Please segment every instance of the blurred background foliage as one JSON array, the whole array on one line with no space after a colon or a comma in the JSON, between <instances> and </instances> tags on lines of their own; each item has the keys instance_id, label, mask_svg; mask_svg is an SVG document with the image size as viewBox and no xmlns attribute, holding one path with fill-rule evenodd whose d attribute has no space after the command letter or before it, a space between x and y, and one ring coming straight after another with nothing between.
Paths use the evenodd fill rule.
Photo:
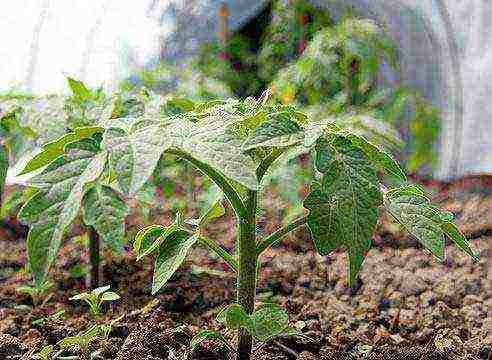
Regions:
<instances>
[{"instance_id":1,"label":"blurred background foliage","mask_svg":"<svg viewBox=\"0 0 492 360\"><path fill-rule=\"evenodd\" d=\"M383 27L371 20L354 18L349 8L346 15L340 22L334 22L329 13L302 0L298 0L289 5L284 1L274 1L253 20L238 31L213 42L204 44L196 55L184 62L161 61L152 66L133 68L130 76L122 80L117 95L104 94L102 88L90 89L76 79L68 79L72 94L68 96L59 95L36 97L13 90L0 96L1 139L8 150L10 167L14 167L26 153L34 151L41 145L76 127L94 125L110 101L116 101L116 110L123 116L140 114L146 102L152 101L148 91L200 101L236 97L258 96L268 87L280 103L294 105L317 121L332 119L360 132L387 147L398 155L411 173L430 174L437 163L436 143L439 133L440 115L438 110L425 101L416 91L405 86L390 87L380 74L381 66L389 66L398 71L398 53L395 45ZM148 218L159 208L175 211L186 207L189 212L213 198L215 187L188 164L179 163L173 157L162 158L152 178L138 194L136 208L139 215ZM299 204L312 177L310 159L304 155L292 154L270 174L263 190L278 195L281 212L287 222L303 210L290 204ZM10 191L2 206L2 216L13 216L24 199L19 186L18 191ZM263 213L273 204L263 204Z\"/></svg>"}]
</instances>

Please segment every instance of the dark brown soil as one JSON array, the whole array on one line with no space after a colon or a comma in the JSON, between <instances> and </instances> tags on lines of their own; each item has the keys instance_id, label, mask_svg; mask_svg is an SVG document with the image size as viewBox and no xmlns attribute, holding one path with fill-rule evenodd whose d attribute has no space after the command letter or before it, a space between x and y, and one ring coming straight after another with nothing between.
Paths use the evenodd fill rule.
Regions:
<instances>
[{"instance_id":1,"label":"dark brown soil","mask_svg":"<svg viewBox=\"0 0 492 360\"><path fill-rule=\"evenodd\" d=\"M435 197L445 206L457 214L459 224L481 253L482 261L475 266L453 246L448 246L446 264L437 264L415 242L384 217L357 284L349 289L346 284L346 259L342 252L324 258L314 253L308 234L302 230L263 256L261 276L258 285L258 300L267 299L283 306L289 312L291 324L302 336L281 338L264 345L257 344L254 359L317 359L426 360L449 359L479 359L492 360L492 197L483 193L457 196L447 188L440 188ZM108 321L120 317L107 338L97 337L90 345L89 352L98 351L98 359L139 360L182 359L227 359L227 350L220 343L206 342L192 353L189 346L192 336L205 327L224 330L213 321L219 309L234 298L234 278L227 276L213 276L192 271L193 265L226 271L222 263L202 249L197 248L158 296L151 297L152 261L136 262L132 253L119 257L108 257L103 267L103 284L108 284L122 296L120 300L104 308L104 317L100 321ZM29 283L29 275L25 270L25 230L14 223L0 242L0 359L29 359L45 345L52 344L86 329L94 322L83 303L70 301L69 297L86 289L85 279L74 277L73 267L88 258L82 244L66 241L54 272L55 287L44 304L34 306L29 297L16 291L16 286ZM225 245L231 246L235 230L234 219L230 218L212 224L210 234L221 239ZM138 218L132 218L128 225L132 232L144 222ZM169 222L169 213L156 213L163 223ZM268 233L279 224L270 222L262 230ZM48 317L62 309L66 311L62 318ZM64 356L84 355L75 351L65 351ZM32 324L43 317L44 322ZM233 342L233 333L227 337Z\"/></svg>"}]
</instances>

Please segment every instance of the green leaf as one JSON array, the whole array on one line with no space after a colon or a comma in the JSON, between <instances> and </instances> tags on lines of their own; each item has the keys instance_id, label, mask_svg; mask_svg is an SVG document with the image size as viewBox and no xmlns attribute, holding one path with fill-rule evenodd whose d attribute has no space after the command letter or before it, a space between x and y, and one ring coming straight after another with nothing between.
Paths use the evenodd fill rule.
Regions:
<instances>
[{"instance_id":1,"label":"green leaf","mask_svg":"<svg viewBox=\"0 0 492 360\"><path fill-rule=\"evenodd\" d=\"M115 301L121 298L120 297L117 293L111 291L107 291L102 294L101 299L103 301Z\"/></svg>"},{"instance_id":2,"label":"green leaf","mask_svg":"<svg viewBox=\"0 0 492 360\"><path fill-rule=\"evenodd\" d=\"M174 147L188 154L197 160L204 163L218 171L229 179L237 182L252 190L256 190L258 186L255 171L256 167L254 163L247 155L243 154L241 146L241 141L233 132L229 127L231 123L231 118L223 114L210 116L202 120L198 125L184 120L177 124L168 128L168 136L175 139Z\"/></svg>"},{"instance_id":3,"label":"green leaf","mask_svg":"<svg viewBox=\"0 0 492 360\"><path fill-rule=\"evenodd\" d=\"M246 151L261 147L286 147L301 143L304 137L304 130L296 121L292 120L290 114L286 112L282 113L270 114L267 119L267 120L262 123L251 133L242 146L244 151Z\"/></svg>"},{"instance_id":4,"label":"green leaf","mask_svg":"<svg viewBox=\"0 0 492 360\"><path fill-rule=\"evenodd\" d=\"M383 169L386 173L403 182L406 182L407 179L404 171L393 157L383 149L373 144L363 137L355 135L356 134L347 133L343 135L350 139L352 143L362 149L368 158L370 159Z\"/></svg>"},{"instance_id":5,"label":"green leaf","mask_svg":"<svg viewBox=\"0 0 492 360\"><path fill-rule=\"evenodd\" d=\"M217 317L217 321L222 324L226 325L228 329L233 330L241 328L250 328L250 320L248 315L242 306L238 304L231 304L220 311Z\"/></svg>"},{"instance_id":6,"label":"green leaf","mask_svg":"<svg viewBox=\"0 0 492 360\"><path fill-rule=\"evenodd\" d=\"M229 350L232 350L230 345L226 339L223 335L216 331L210 330L201 330L199 333L192 338L190 345L193 350L196 350L199 345L203 342L209 340L215 340L220 342L226 345Z\"/></svg>"},{"instance_id":7,"label":"green leaf","mask_svg":"<svg viewBox=\"0 0 492 360\"><path fill-rule=\"evenodd\" d=\"M27 240L28 262L36 283L42 283L56 257L65 230L78 214L86 185L96 180L103 171L106 161L107 154L104 152L96 154L97 146L93 141L88 139L66 145L66 154L59 157L46 168L35 180L33 184L42 189L28 200L21 209L18 216L20 220L30 226Z\"/></svg>"},{"instance_id":8,"label":"green leaf","mask_svg":"<svg viewBox=\"0 0 492 360\"><path fill-rule=\"evenodd\" d=\"M309 210L308 223L317 251L322 255L326 255L340 247L348 253L349 265L349 285L353 283L372 244L372 237L378 218L379 212L378 208L381 202L380 184L372 163L362 151L348 140L340 136L333 136L330 142L323 137L319 139L316 148L316 166L323 175L321 184L315 183L310 194L304 201L304 207Z\"/></svg>"},{"instance_id":9,"label":"green leaf","mask_svg":"<svg viewBox=\"0 0 492 360\"><path fill-rule=\"evenodd\" d=\"M133 247L138 259L142 258L144 256L148 255L155 248L151 248L152 244L165 232L167 228L162 225L157 225L153 224L139 231L135 237L134 244L133 242Z\"/></svg>"},{"instance_id":10,"label":"green leaf","mask_svg":"<svg viewBox=\"0 0 492 360\"><path fill-rule=\"evenodd\" d=\"M19 175L22 175L34 171L52 163L64 153L67 145L74 142L91 137L93 134L104 131L102 127L82 127L81 128L77 128L73 131L52 142L45 144L40 152L33 157L26 165Z\"/></svg>"},{"instance_id":11,"label":"green leaf","mask_svg":"<svg viewBox=\"0 0 492 360\"><path fill-rule=\"evenodd\" d=\"M195 109L195 105L191 100L183 98L176 98L168 100L165 106L166 112L170 114L177 114L191 111Z\"/></svg>"},{"instance_id":12,"label":"green leaf","mask_svg":"<svg viewBox=\"0 0 492 360\"><path fill-rule=\"evenodd\" d=\"M205 214L201 216L198 222L198 226L200 227L204 227L205 226L210 222L218 218L222 217L225 213L225 209L223 205L222 204L223 194L219 194L218 199L214 201L210 208L209 208Z\"/></svg>"},{"instance_id":13,"label":"green leaf","mask_svg":"<svg viewBox=\"0 0 492 360\"><path fill-rule=\"evenodd\" d=\"M192 235L186 231L182 230L180 231L176 231L166 237L164 242L160 245L157 258L155 264L152 289L152 294L156 294L167 282L183 262L189 250L198 241L198 235Z\"/></svg>"},{"instance_id":14,"label":"green leaf","mask_svg":"<svg viewBox=\"0 0 492 360\"><path fill-rule=\"evenodd\" d=\"M283 308L275 304L262 304L254 313L251 318L251 330L254 337L261 341L267 341L285 332L288 326L288 314Z\"/></svg>"},{"instance_id":15,"label":"green leaf","mask_svg":"<svg viewBox=\"0 0 492 360\"><path fill-rule=\"evenodd\" d=\"M91 294L86 292L84 292L79 294L78 294L69 298L69 300L83 300L87 299L91 297Z\"/></svg>"},{"instance_id":16,"label":"green leaf","mask_svg":"<svg viewBox=\"0 0 492 360\"><path fill-rule=\"evenodd\" d=\"M392 190L386 193L384 204L387 210L402 226L428 249L440 262L444 261L444 236L445 234L462 250L472 258L474 262L478 262L480 259L479 253L475 250L461 232L453 221L451 214L436 207L424 194L423 190L417 186L412 185Z\"/></svg>"},{"instance_id":17,"label":"green leaf","mask_svg":"<svg viewBox=\"0 0 492 360\"><path fill-rule=\"evenodd\" d=\"M82 100L87 100L92 98L92 93L85 85L82 81L74 79L70 77L67 77L68 84L73 94L77 97Z\"/></svg>"},{"instance_id":18,"label":"green leaf","mask_svg":"<svg viewBox=\"0 0 492 360\"><path fill-rule=\"evenodd\" d=\"M122 251L125 244L124 238L125 232L125 217L128 212L128 206L120 196L110 187L105 185L97 184L89 189L86 194L83 201L84 213L84 221L86 225L93 226L97 232L101 237L106 245L118 252Z\"/></svg>"},{"instance_id":19,"label":"green leaf","mask_svg":"<svg viewBox=\"0 0 492 360\"><path fill-rule=\"evenodd\" d=\"M100 295L104 293L110 289L110 285L106 285L106 286L99 287L91 291L91 294L98 295Z\"/></svg>"},{"instance_id":20,"label":"green leaf","mask_svg":"<svg viewBox=\"0 0 492 360\"><path fill-rule=\"evenodd\" d=\"M463 251L470 256L475 263L480 263L480 255L478 251L474 250L469 241L465 237L454 222L446 222L441 222L441 227L445 234Z\"/></svg>"},{"instance_id":21,"label":"green leaf","mask_svg":"<svg viewBox=\"0 0 492 360\"><path fill-rule=\"evenodd\" d=\"M428 198L422 195L414 193L415 188L407 188L403 188L386 194L384 204L387 211L412 235L428 250L440 261L444 262L444 243L445 245L444 233L441 227L441 218L440 210L433 205Z\"/></svg>"},{"instance_id":22,"label":"green leaf","mask_svg":"<svg viewBox=\"0 0 492 360\"><path fill-rule=\"evenodd\" d=\"M134 244L134 248L137 254L137 261L141 260L145 256L149 255L158 250L162 243L166 241L168 237L176 233L187 232L187 230L182 227L181 218L179 212L173 224L167 227L160 225L152 225L145 228L140 231L137 234Z\"/></svg>"},{"instance_id":23,"label":"green leaf","mask_svg":"<svg viewBox=\"0 0 492 360\"><path fill-rule=\"evenodd\" d=\"M306 148L310 148L315 145L319 138L322 137L326 129L328 129L333 126L334 126L338 129L336 125L336 118L332 117L315 122L311 122L306 125L305 132L304 145Z\"/></svg>"},{"instance_id":24,"label":"green leaf","mask_svg":"<svg viewBox=\"0 0 492 360\"><path fill-rule=\"evenodd\" d=\"M119 186L124 193L133 196L151 176L163 152L172 145L172 140L166 133L163 126L156 124L139 128L132 125L137 125L137 119L131 119L134 123L112 122L104 134L103 145L108 151L111 166L116 174Z\"/></svg>"}]
</instances>

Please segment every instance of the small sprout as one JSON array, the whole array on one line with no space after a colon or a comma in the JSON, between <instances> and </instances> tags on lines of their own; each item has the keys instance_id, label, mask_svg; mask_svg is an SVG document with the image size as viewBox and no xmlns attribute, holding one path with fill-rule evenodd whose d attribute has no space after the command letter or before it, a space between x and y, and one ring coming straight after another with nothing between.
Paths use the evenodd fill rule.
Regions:
<instances>
[{"instance_id":1,"label":"small sprout","mask_svg":"<svg viewBox=\"0 0 492 360\"><path fill-rule=\"evenodd\" d=\"M38 354L33 355L33 358L37 360L48 360L55 359L54 353L55 355L55 349L53 345L47 345L42 348Z\"/></svg>"},{"instance_id":2,"label":"small sprout","mask_svg":"<svg viewBox=\"0 0 492 360\"><path fill-rule=\"evenodd\" d=\"M32 322L33 325L39 325L47 322L51 320L55 320L62 317L65 313L65 311L66 310L62 309L51 315L37 319L33 321Z\"/></svg>"},{"instance_id":3,"label":"small sprout","mask_svg":"<svg viewBox=\"0 0 492 360\"><path fill-rule=\"evenodd\" d=\"M201 330L197 335L193 337L190 344L192 349L195 350L202 342L210 340L215 340L220 342L226 346L226 347L229 351L233 351L233 350L232 346L228 343L227 339L220 333L216 331L212 330Z\"/></svg>"},{"instance_id":4,"label":"small sprout","mask_svg":"<svg viewBox=\"0 0 492 360\"><path fill-rule=\"evenodd\" d=\"M99 335L101 330L99 325L92 325L89 329L74 336L70 336L65 338L58 342L58 345L62 350L66 349L70 349L75 351L79 351L84 357L82 358L90 358L90 351L89 347L92 341Z\"/></svg>"},{"instance_id":5,"label":"small sprout","mask_svg":"<svg viewBox=\"0 0 492 360\"><path fill-rule=\"evenodd\" d=\"M46 281L39 286L35 285L32 286L28 285L21 285L16 288L17 292L27 294L32 297L32 301L34 306L46 304L51 298L53 294L46 295L49 289L53 287L54 283L50 281Z\"/></svg>"},{"instance_id":6,"label":"small sprout","mask_svg":"<svg viewBox=\"0 0 492 360\"><path fill-rule=\"evenodd\" d=\"M112 291L107 291L111 288L108 284L107 286L101 287L95 289L90 292L84 292L80 294L74 296L69 299L72 300L83 300L89 305L91 313L95 317L99 317L101 314L101 306L103 302L108 301L114 301L119 299L120 297L118 294Z\"/></svg>"}]
</instances>

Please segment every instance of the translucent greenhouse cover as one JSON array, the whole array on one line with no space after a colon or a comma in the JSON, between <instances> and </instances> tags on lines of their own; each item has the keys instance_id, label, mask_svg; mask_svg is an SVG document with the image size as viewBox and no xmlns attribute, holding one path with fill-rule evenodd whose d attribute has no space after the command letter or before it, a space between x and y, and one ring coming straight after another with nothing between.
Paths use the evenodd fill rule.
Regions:
<instances>
[{"instance_id":1,"label":"translucent greenhouse cover","mask_svg":"<svg viewBox=\"0 0 492 360\"><path fill-rule=\"evenodd\" d=\"M0 32L5 35L0 50L0 91L14 86L40 93L65 90L64 74L75 76L94 86L103 83L107 89L115 88L118 80L127 75L131 64L147 64L162 54L171 59L181 59L195 52L202 42L216 38L219 27L218 9L223 1L228 5L230 14L229 23L231 31L236 29L260 12L266 4L267 0L156 0L134 1L108 0L93 1L79 0L4 0L0 22ZM341 16L350 5L362 16L372 18L386 26L400 47L401 72L396 74L387 69L383 71L382 77L390 82L402 81L418 89L433 103L442 109L443 119L440 147L440 169L436 175L444 180L467 174L492 173L492 106L488 84L492 83L492 42L488 41L492 30L492 1L486 0L312 0L313 3L327 8L336 16ZM446 18L441 10L444 2L451 23L446 25Z\"/></svg>"}]
</instances>

